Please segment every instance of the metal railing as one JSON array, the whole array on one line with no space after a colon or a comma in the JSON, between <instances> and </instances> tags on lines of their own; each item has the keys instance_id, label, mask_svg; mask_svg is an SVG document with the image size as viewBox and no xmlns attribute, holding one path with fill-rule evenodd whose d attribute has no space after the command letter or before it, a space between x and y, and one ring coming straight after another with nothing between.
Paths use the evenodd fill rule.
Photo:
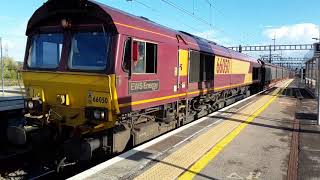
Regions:
<instances>
[{"instance_id":1,"label":"metal railing","mask_svg":"<svg viewBox=\"0 0 320 180\"><path fill-rule=\"evenodd\" d=\"M240 46L230 47L228 48L239 52L248 51L269 51L286 50L313 50L313 44L296 44L294 45L260 45L244 46Z\"/></svg>"}]
</instances>

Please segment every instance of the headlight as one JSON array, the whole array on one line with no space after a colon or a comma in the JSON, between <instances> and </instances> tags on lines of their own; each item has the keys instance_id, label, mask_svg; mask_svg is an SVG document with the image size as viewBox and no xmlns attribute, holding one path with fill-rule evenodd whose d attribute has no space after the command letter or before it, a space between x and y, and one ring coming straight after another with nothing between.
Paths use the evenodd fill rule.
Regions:
<instances>
[{"instance_id":1,"label":"headlight","mask_svg":"<svg viewBox=\"0 0 320 180\"><path fill-rule=\"evenodd\" d=\"M100 115L101 119L105 119L105 112L103 110Z\"/></svg>"},{"instance_id":2,"label":"headlight","mask_svg":"<svg viewBox=\"0 0 320 180\"><path fill-rule=\"evenodd\" d=\"M103 108L88 107L85 109L85 113L86 119L91 120L95 120L106 121L107 119L107 109Z\"/></svg>"},{"instance_id":3,"label":"headlight","mask_svg":"<svg viewBox=\"0 0 320 180\"><path fill-rule=\"evenodd\" d=\"M28 101L27 106L29 109L33 109L34 108L34 104L33 101Z\"/></svg>"},{"instance_id":4,"label":"headlight","mask_svg":"<svg viewBox=\"0 0 320 180\"><path fill-rule=\"evenodd\" d=\"M38 100L27 99L26 101L25 99L24 106L25 104L25 109L29 110L33 112L35 111L40 112L42 111L42 101L37 99Z\"/></svg>"}]
</instances>

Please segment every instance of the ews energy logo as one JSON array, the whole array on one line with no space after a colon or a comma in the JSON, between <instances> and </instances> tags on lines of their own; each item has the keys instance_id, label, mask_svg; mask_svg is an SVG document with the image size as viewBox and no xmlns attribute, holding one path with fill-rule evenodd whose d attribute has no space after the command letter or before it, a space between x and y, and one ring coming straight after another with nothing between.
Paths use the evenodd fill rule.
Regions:
<instances>
[{"instance_id":1,"label":"ews energy logo","mask_svg":"<svg viewBox=\"0 0 320 180\"><path fill-rule=\"evenodd\" d=\"M215 60L215 70L216 74L230 74L231 72L231 59L226 58L222 57L216 57Z\"/></svg>"}]
</instances>

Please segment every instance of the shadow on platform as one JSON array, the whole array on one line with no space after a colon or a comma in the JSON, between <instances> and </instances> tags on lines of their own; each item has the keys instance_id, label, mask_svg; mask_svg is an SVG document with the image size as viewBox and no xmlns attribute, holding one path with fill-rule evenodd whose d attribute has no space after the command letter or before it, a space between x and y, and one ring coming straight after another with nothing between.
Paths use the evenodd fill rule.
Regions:
<instances>
[{"instance_id":1,"label":"shadow on platform","mask_svg":"<svg viewBox=\"0 0 320 180\"><path fill-rule=\"evenodd\" d=\"M262 127L277 129L288 131L294 132L311 133L320 134L320 131L311 130L307 130L299 129L301 130L296 130L292 128L283 126L278 126L266 124L254 122L249 122L242 120L232 118L228 117L218 116L209 116L212 118L217 118L222 119L228 121L232 121L236 122L245 123L251 125ZM293 124L293 121L291 121L291 124ZM269 121L272 121L270 118ZM259 118L260 120L260 117L256 117Z\"/></svg>"}]
</instances>

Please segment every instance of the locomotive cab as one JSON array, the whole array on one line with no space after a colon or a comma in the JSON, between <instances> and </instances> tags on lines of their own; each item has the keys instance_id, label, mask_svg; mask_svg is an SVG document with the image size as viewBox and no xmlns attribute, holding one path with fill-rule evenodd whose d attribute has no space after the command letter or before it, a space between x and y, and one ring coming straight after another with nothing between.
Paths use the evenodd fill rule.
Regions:
<instances>
[{"instance_id":1,"label":"locomotive cab","mask_svg":"<svg viewBox=\"0 0 320 180\"><path fill-rule=\"evenodd\" d=\"M48 126L50 138L55 137L69 139L75 136L80 137L113 127L115 123L119 109L117 102L117 94L115 88L115 54L117 42L117 32L110 16L96 4L85 1L64 1L56 0L54 1L49 1L37 10L29 21L26 34L28 38L22 75L26 92L25 109L26 113L25 115L26 123L18 127L12 127L8 128L8 138L12 143L21 145L28 142L28 134ZM91 155L92 149L92 144L88 143L82 146L85 152L89 152L84 158ZM108 146L105 139L104 146Z\"/></svg>"}]
</instances>

